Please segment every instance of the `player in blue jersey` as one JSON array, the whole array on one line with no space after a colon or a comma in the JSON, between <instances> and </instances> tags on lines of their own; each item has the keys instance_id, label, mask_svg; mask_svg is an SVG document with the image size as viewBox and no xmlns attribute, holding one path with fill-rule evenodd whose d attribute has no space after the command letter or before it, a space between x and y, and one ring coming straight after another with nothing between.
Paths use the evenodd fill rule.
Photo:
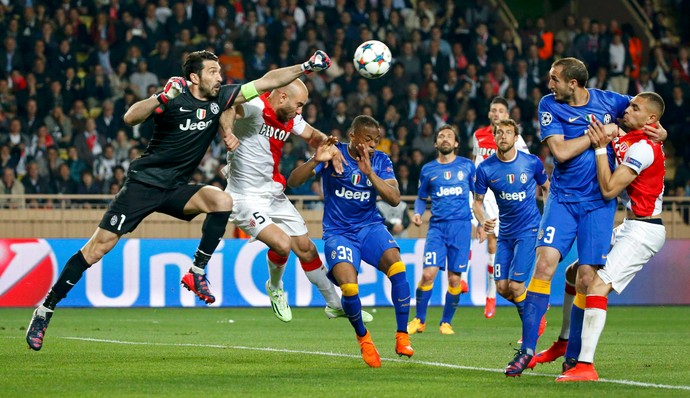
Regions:
<instances>
[{"instance_id":1,"label":"player in blue jersey","mask_svg":"<svg viewBox=\"0 0 690 398\"><path fill-rule=\"evenodd\" d=\"M612 92L585 88L588 77L586 66L576 58L563 58L553 63L550 72L549 89L553 92L540 100L539 107L542 140L546 142L555 160L550 196L546 204L538 235L535 270L524 302L522 346L505 370L506 376L519 376L533 358L537 344L539 324L548 306L551 280L559 262L568 252L576 238L580 263L576 283L576 297L571 315L570 336L566 357L577 358L580 348L580 336L585 304L585 292L597 269L605 264L608 251L616 204L616 200L606 200L602 196L597 183L595 156L586 133L590 123L597 120L606 124L614 121L623 115L631 97ZM574 363L564 363L564 371Z\"/></svg>"},{"instance_id":2,"label":"player in blue jersey","mask_svg":"<svg viewBox=\"0 0 690 398\"><path fill-rule=\"evenodd\" d=\"M448 290L446 294L443 313L440 323L440 334L453 334L452 321L460 298L462 273L467 271L470 253L472 226L472 216L469 204L470 192L474 192L474 181L476 169L472 160L457 156L455 152L459 145L458 135L450 125L444 125L436 132L435 145L438 152L438 158L422 166L417 200L415 200L413 222L419 227L422 223L422 216L426 209L427 200L431 200L431 217L424 250L423 274L416 291L416 317L406 326L409 334L420 333L425 330L428 304L431 296L434 282L439 270L448 269Z\"/></svg>"},{"instance_id":3,"label":"player in blue jersey","mask_svg":"<svg viewBox=\"0 0 690 398\"><path fill-rule=\"evenodd\" d=\"M537 184L541 186L546 197L550 185L541 160L534 155L518 151L515 146L518 141L519 131L517 123L511 119L503 119L494 124L493 136L497 146L496 153L485 160L477 167L473 208L475 216L482 227L477 230L480 242L486 239L487 234L493 234L497 218L487 219L484 209L484 196L489 188L494 194L498 207L500 223L494 272L497 289L500 295L515 304L519 315L522 320L526 290L525 283L531 276L534 267L536 238L541 216L536 204Z\"/></svg>"},{"instance_id":4,"label":"player in blue jersey","mask_svg":"<svg viewBox=\"0 0 690 398\"><path fill-rule=\"evenodd\" d=\"M329 270L329 278L342 289L342 306L355 330L364 361L371 367L380 367L382 361L362 320L357 277L362 260L376 267L389 278L391 285L391 296L395 309L397 326L395 351L398 355L410 357L414 354L406 328L409 314L410 288L406 278L405 265L401 259L398 245L387 229L376 205L376 194L393 207L400 203L400 195L391 160L382 152L375 150L380 140L379 125L372 117L362 115L354 119L349 131L350 144L337 143L331 138L321 144L312 158L292 172L287 182L290 187L299 186L315 173L320 174L324 196L323 237L325 244L324 250ZM344 154L343 174L323 165L332 158L333 153L330 149L333 144Z\"/></svg>"}]
</instances>

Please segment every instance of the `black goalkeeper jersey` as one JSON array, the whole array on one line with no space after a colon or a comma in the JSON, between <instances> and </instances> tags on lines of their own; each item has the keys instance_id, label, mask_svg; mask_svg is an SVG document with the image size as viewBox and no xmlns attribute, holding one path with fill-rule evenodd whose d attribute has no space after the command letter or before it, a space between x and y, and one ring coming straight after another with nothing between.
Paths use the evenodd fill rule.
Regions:
<instances>
[{"instance_id":1,"label":"black goalkeeper jersey","mask_svg":"<svg viewBox=\"0 0 690 398\"><path fill-rule=\"evenodd\" d=\"M187 184L206 152L209 146L219 129L219 119L222 112L231 107L240 90L240 85L222 85L217 97L208 101L204 101L197 99L188 91L169 101L164 111L153 115L155 127L153 136L142 156L131 163L128 173L128 178L166 189L171 189L181 185Z\"/></svg>"}]
</instances>

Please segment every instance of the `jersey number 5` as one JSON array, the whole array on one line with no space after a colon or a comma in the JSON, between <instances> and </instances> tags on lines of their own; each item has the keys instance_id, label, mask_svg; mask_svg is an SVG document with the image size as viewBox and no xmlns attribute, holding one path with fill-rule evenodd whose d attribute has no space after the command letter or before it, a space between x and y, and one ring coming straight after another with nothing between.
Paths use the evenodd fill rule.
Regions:
<instances>
[{"instance_id":1,"label":"jersey number 5","mask_svg":"<svg viewBox=\"0 0 690 398\"><path fill-rule=\"evenodd\" d=\"M261 212L254 212L252 215L252 216L256 221L257 219L258 224L262 224L265 222L265 218L259 213Z\"/></svg>"}]
</instances>

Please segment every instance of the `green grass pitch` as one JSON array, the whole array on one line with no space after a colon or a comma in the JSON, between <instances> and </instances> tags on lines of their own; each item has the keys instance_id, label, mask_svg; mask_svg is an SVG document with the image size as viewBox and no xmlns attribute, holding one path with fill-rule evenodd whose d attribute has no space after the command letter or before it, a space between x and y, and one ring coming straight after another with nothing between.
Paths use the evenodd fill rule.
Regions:
<instances>
[{"instance_id":1,"label":"green grass pitch","mask_svg":"<svg viewBox=\"0 0 690 398\"><path fill-rule=\"evenodd\" d=\"M519 334L519 322L514 308L499 307L495 319L485 320L481 308L459 308L454 322L457 335L441 336L436 327L442 308L430 308L426 333L411 336L416 353L411 359L397 357L394 352L394 316L392 307L378 308L369 327L383 360L381 369L369 369L361 359L353 330L346 319L328 320L320 308L293 308L293 321L286 324L276 319L269 308L124 309L77 309L59 308L52 320L41 352L29 351L23 337L32 309L0 309L0 397L110 396L337 397L531 397L690 396L690 307L610 307L607 325L598 348L596 366L603 381L596 383L554 383L560 368L560 362L540 366L518 378L506 378L501 371L512 357ZM537 349L547 347L559 333L561 309L554 306L547 314L549 325Z\"/></svg>"}]
</instances>

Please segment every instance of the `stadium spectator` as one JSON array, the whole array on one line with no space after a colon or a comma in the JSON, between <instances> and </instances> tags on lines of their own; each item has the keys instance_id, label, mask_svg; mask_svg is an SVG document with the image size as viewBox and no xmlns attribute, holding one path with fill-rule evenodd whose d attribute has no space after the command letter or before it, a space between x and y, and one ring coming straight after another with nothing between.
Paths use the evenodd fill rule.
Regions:
<instances>
[{"instance_id":1,"label":"stadium spectator","mask_svg":"<svg viewBox=\"0 0 690 398\"><path fill-rule=\"evenodd\" d=\"M43 122L55 140L55 144L63 148L64 148L72 141L73 129L71 119L65 115L61 106L57 105L52 110L44 119Z\"/></svg>"},{"instance_id":2,"label":"stadium spectator","mask_svg":"<svg viewBox=\"0 0 690 398\"><path fill-rule=\"evenodd\" d=\"M13 168L9 167L2 167L2 178L0 181L0 193L4 195L21 195L25 194L25 190L24 185L16 180L15 172ZM0 202L0 208L24 208L24 199L5 199Z\"/></svg>"},{"instance_id":3,"label":"stadium spectator","mask_svg":"<svg viewBox=\"0 0 690 398\"><path fill-rule=\"evenodd\" d=\"M54 193L59 194L63 194L68 195L76 193L77 185L76 181L72 179L70 167L67 163L62 163L59 167L58 175L51 180L52 189Z\"/></svg>"},{"instance_id":4,"label":"stadium spectator","mask_svg":"<svg viewBox=\"0 0 690 398\"><path fill-rule=\"evenodd\" d=\"M26 174L22 179L22 184L24 187L25 194L30 195L35 195L48 194L53 193L47 178L40 176L38 164L34 161L29 161L26 166ZM36 208L47 202L45 200L29 199L27 204L29 207Z\"/></svg>"},{"instance_id":5,"label":"stadium spectator","mask_svg":"<svg viewBox=\"0 0 690 398\"><path fill-rule=\"evenodd\" d=\"M74 144L78 152L78 158L84 160L90 169L93 167L96 157L103 152L103 148L106 144L105 136L96 130L96 124L94 119L90 117L86 119L84 131L75 135Z\"/></svg>"}]
</instances>

